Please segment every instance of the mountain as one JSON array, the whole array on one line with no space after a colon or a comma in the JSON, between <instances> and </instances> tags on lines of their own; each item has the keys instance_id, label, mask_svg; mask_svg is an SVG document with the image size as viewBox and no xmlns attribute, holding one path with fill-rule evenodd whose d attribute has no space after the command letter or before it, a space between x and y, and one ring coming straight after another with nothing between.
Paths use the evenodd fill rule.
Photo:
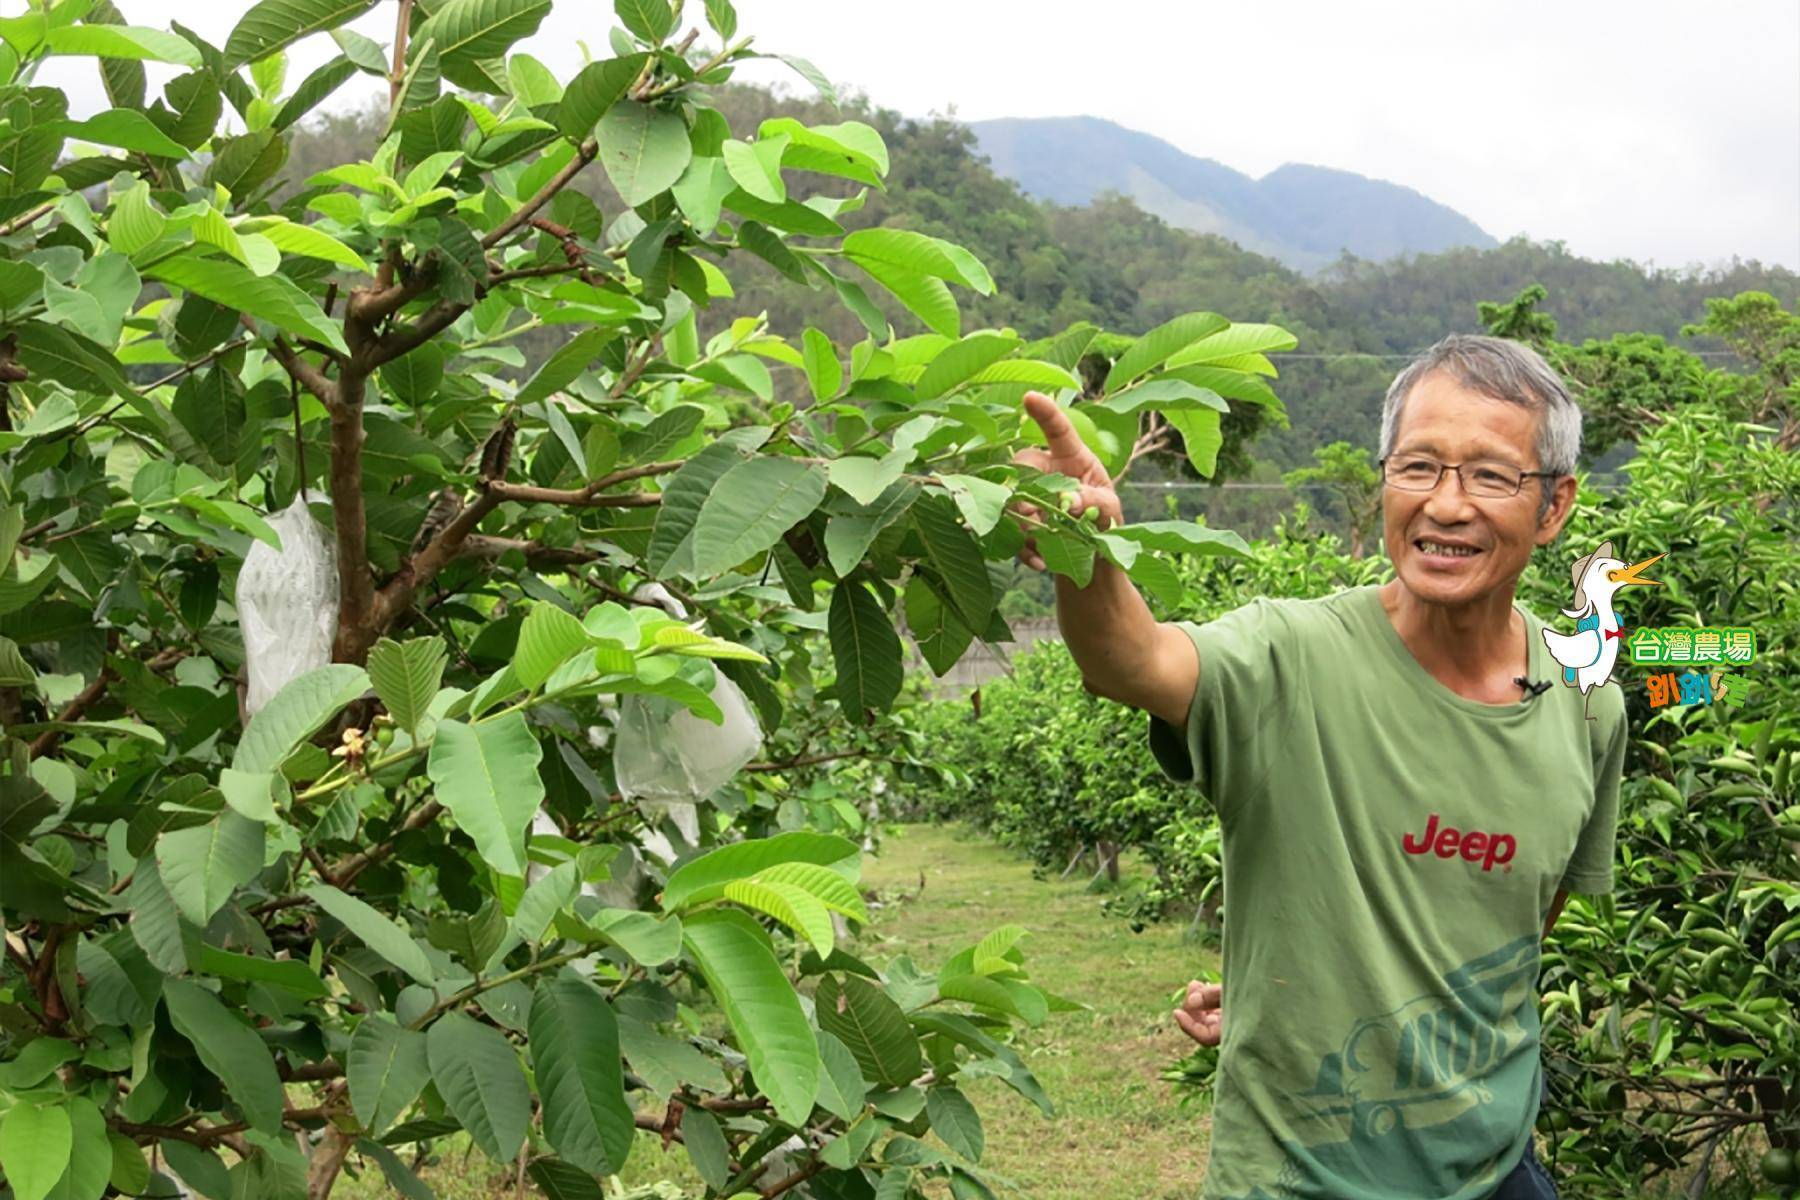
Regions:
<instances>
[{"instance_id":1,"label":"mountain","mask_svg":"<svg viewBox=\"0 0 1800 1200\"><path fill-rule=\"evenodd\" d=\"M969 123L978 145L997 173L1016 180L1027 193L1065 205L1080 206L1111 189L1132 197L1140 207L1181 228L1224 236L1247 248L1309 273L1337 261L1343 251L1373 262L1408 253L1432 253L1456 247L1489 248L1499 244L1468 218L1412 189L1342 170L1290 162L1258 180L1211 159L1194 157L1153 136L1092 116L1055 118L1005 118Z\"/></svg>"}]
</instances>

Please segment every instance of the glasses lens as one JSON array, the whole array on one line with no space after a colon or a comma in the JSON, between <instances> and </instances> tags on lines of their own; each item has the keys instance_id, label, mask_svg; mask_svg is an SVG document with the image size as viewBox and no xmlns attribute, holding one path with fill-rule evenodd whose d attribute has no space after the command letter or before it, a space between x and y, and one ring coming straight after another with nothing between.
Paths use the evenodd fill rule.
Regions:
<instances>
[{"instance_id":1,"label":"glasses lens","mask_svg":"<svg viewBox=\"0 0 1800 1200\"><path fill-rule=\"evenodd\" d=\"M1430 490L1436 483L1440 474L1440 465L1434 460L1413 455L1388 458L1385 468L1385 478L1393 486L1408 490Z\"/></svg>"},{"instance_id":2,"label":"glasses lens","mask_svg":"<svg viewBox=\"0 0 1800 1200\"><path fill-rule=\"evenodd\" d=\"M1473 495L1490 498L1502 498L1512 496L1519 491L1522 481L1521 473L1506 464L1488 462L1479 462L1464 465L1460 470L1465 488Z\"/></svg>"}]
</instances>

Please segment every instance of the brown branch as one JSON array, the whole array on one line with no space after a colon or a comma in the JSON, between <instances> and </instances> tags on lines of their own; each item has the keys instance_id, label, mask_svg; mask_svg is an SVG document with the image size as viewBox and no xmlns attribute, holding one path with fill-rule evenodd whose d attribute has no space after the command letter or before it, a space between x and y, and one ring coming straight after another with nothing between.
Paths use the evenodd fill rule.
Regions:
<instances>
[{"instance_id":1,"label":"brown branch","mask_svg":"<svg viewBox=\"0 0 1800 1200\"><path fill-rule=\"evenodd\" d=\"M0 237L7 236L27 227L56 207L57 199L42 203L0 226Z\"/></svg>"},{"instance_id":2,"label":"brown branch","mask_svg":"<svg viewBox=\"0 0 1800 1200\"><path fill-rule=\"evenodd\" d=\"M337 864L332 872L340 882L339 887L347 887L360 873L392 853L401 835L421 828L433 822L444 809L435 799L425 802L408 814L393 837L367 850L352 854ZM307 902L303 896L298 902Z\"/></svg>"},{"instance_id":3,"label":"brown branch","mask_svg":"<svg viewBox=\"0 0 1800 1200\"><path fill-rule=\"evenodd\" d=\"M503 500L524 503L546 503L572 507L601 508L630 508L658 506L661 502L661 496L653 493L635 493L600 495L591 495L586 489L570 490L551 489L532 486L496 483L490 485L490 493Z\"/></svg>"},{"instance_id":4,"label":"brown branch","mask_svg":"<svg viewBox=\"0 0 1800 1200\"><path fill-rule=\"evenodd\" d=\"M398 103L405 76L407 45L410 21L414 0L400 0L398 12L390 76L390 124L394 106Z\"/></svg>"},{"instance_id":5,"label":"brown branch","mask_svg":"<svg viewBox=\"0 0 1800 1200\"><path fill-rule=\"evenodd\" d=\"M469 309L469 305L448 301L438 301L415 322L387 331L365 355L366 366L372 369L404 355L445 329Z\"/></svg>"},{"instance_id":6,"label":"brown branch","mask_svg":"<svg viewBox=\"0 0 1800 1200\"><path fill-rule=\"evenodd\" d=\"M481 239L483 249L491 249L527 222L586 166L598 155L597 141L590 137L582 142L569 162L518 209Z\"/></svg>"},{"instance_id":7,"label":"brown branch","mask_svg":"<svg viewBox=\"0 0 1800 1200\"><path fill-rule=\"evenodd\" d=\"M335 662L361 662L373 640L374 589L367 556L366 506L363 491L362 455L365 436L362 419L363 397L366 375L360 370L345 369L339 380L339 402L330 409L331 459L328 478L336 530L336 562L339 584L339 613L333 652ZM347 320L347 329L357 324Z\"/></svg>"},{"instance_id":8,"label":"brown branch","mask_svg":"<svg viewBox=\"0 0 1800 1200\"><path fill-rule=\"evenodd\" d=\"M578 273L585 269L585 263L550 263L533 267L501 271L490 276L487 282L489 288L515 280Z\"/></svg>"},{"instance_id":9,"label":"brown branch","mask_svg":"<svg viewBox=\"0 0 1800 1200\"><path fill-rule=\"evenodd\" d=\"M772 772L792 769L845 759L867 757L876 752L868 749L859 749L775 762L763 762L746 764L742 769L748 772Z\"/></svg>"},{"instance_id":10,"label":"brown branch","mask_svg":"<svg viewBox=\"0 0 1800 1200\"><path fill-rule=\"evenodd\" d=\"M798 1186L824 1170L827 1164L821 1158L793 1172L788 1176L767 1188L762 1189L759 1194L763 1200L770 1200Z\"/></svg>"},{"instance_id":11,"label":"brown branch","mask_svg":"<svg viewBox=\"0 0 1800 1200\"><path fill-rule=\"evenodd\" d=\"M55 715L54 720L59 723L74 721L80 718L85 711L105 694L109 682L116 677L110 668L103 667L96 679L81 690ZM50 729L41 733L30 745L29 754L32 759L40 757L53 749L63 734L62 730Z\"/></svg>"},{"instance_id":12,"label":"brown branch","mask_svg":"<svg viewBox=\"0 0 1800 1200\"><path fill-rule=\"evenodd\" d=\"M471 535L465 539L456 557L492 559L515 550L524 554L528 563L536 568L552 568L582 565L596 560L601 555L598 551L577 547L554 547L530 540L480 535Z\"/></svg>"},{"instance_id":13,"label":"brown branch","mask_svg":"<svg viewBox=\"0 0 1800 1200\"><path fill-rule=\"evenodd\" d=\"M323 372L304 361L279 333L270 340L270 352L287 373L330 411L336 407L336 387ZM252 334L256 333L254 319L248 314L241 314L241 322Z\"/></svg>"}]
</instances>

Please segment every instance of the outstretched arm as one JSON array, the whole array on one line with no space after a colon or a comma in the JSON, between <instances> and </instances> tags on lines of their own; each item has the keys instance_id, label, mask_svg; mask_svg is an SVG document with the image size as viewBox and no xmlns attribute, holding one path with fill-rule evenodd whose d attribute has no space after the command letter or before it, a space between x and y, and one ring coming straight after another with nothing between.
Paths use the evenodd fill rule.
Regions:
<instances>
[{"instance_id":1,"label":"outstretched arm","mask_svg":"<svg viewBox=\"0 0 1800 1200\"><path fill-rule=\"evenodd\" d=\"M1082 673L1086 687L1094 693L1152 713L1178 729L1184 727L1201 668L1191 640L1173 624L1159 623L1125 573L1105 558L1097 558L1089 585L1081 588L1060 574L1054 579L1058 622L1068 649ZM1024 397L1026 413L1044 433L1045 448L1020 451L1014 461L1072 478L1082 486L1072 511L1076 516L1090 506L1100 511L1100 529L1123 523L1120 502L1104 466L1080 438L1067 416L1050 397L1033 391ZM1029 566L1043 571L1045 563L1030 538L1019 556ZM1037 507L1020 502L1016 509L1030 520L1042 517Z\"/></svg>"}]
</instances>

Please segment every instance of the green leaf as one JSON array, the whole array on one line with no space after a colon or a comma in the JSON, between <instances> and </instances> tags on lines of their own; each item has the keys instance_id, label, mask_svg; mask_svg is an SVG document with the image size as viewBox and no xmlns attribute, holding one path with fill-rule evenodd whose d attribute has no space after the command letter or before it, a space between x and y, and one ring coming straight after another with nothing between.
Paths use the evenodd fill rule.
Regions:
<instances>
[{"instance_id":1,"label":"green leaf","mask_svg":"<svg viewBox=\"0 0 1800 1200\"><path fill-rule=\"evenodd\" d=\"M301 84L283 103L270 126L279 133L287 130L297 124L354 75L358 73L359 66L347 56L340 54L308 74Z\"/></svg>"},{"instance_id":2,"label":"green leaf","mask_svg":"<svg viewBox=\"0 0 1800 1200\"><path fill-rule=\"evenodd\" d=\"M1074 533L1054 530L1040 530L1035 533L1035 545L1046 568L1053 573L1067 577L1078 587L1086 587L1091 581L1094 567L1095 547L1091 541Z\"/></svg>"},{"instance_id":3,"label":"green leaf","mask_svg":"<svg viewBox=\"0 0 1800 1200\"><path fill-rule=\"evenodd\" d=\"M85 1096L73 1096L68 1102L72 1139L69 1163L65 1172L52 1188L48 1200L98 1200L105 1192L112 1172L113 1154L105 1119L96 1105Z\"/></svg>"},{"instance_id":4,"label":"green leaf","mask_svg":"<svg viewBox=\"0 0 1800 1200\"><path fill-rule=\"evenodd\" d=\"M546 398L568 386L584 373L606 345L620 334L618 330L609 328L591 328L582 331L554 352L519 391L514 401L517 405L524 406Z\"/></svg>"},{"instance_id":5,"label":"green leaf","mask_svg":"<svg viewBox=\"0 0 1800 1200\"><path fill-rule=\"evenodd\" d=\"M735 910L714 909L690 915L684 920L683 943L724 1013L758 1083L782 1121L798 1128L814 1106L822 1069L815 1037L793 986L774 955L765 933L748 914Z\"/></svg>"},{"instance_id":6,"label":"green leaf","mask_svg":"<svg viewBox=\"0 0 1800 1200\"><path fill-rule=\"evenodd\" d=\"M567 137L578 143L593 132L596 124L624 94L641 73L650 56L643 52L597 61L587 65L572 78L564 90L555 118L558 129Z\"/></svg>"},{"instance_id":7,"label":"green leaf","mask_svg":"<svg viewBox=\"0 0 1800 1200\"><path fill-rule=\"evenodd\" d=\"M1119 526L1110 531L1112 535L1127 538L1152 550L1166 553L1225 554L1248 557L1251 551L1240 536L1232 531L1209 528L1190 521L1168 520Z\"/></svg>"},{"instance_id":8,"label":"green leaf","mask_svg":"<svg viewBox=\"0 0 1800 1200\"><path fill-rule=\"evenodd\" d=\"M289 755L351 701L370 688L369 676L362 668L347 664L331 664L306 673L290 681L253 717L240 738L231 765L241 771L253 773L274 772Z\"/></svg>"},{"instance_id":9,"label":"green leaf","mask_svg":"<svg viewBox=\"0 0 1800 1200\"><path fill-rule=\"evenodd\" d=\"M898 695L902 684L902 646L886 611L861 580L845 580L834 591L828 617L828 631L837 673L836 693L840 707L856 724L867 724L872 714L884 712Z\"/></svg>"},{"instance_id":10,"label":"green leaf","mask_svg":"<svg viewBox=\"0 0 1800 1200\"><path fill-rule=\"evenodd\" d=\"M280 1135L284 1100L283 1088L267 1044L211 992L188 980L166 979L163 985L164 1001L172 1024L194 1047L205 1066L223 1082L230 1095L252 1127L271 1136Z\"/></svg>"},{"instance_id":11,"label":"green leaf","mask_svg":"<svg viewBox=\"0 0 1800 1200\"><path fill-rule=\"evenodd\" d=\"M380 379L401 402L415 408L420 408L436 393L443 380L445 355L443 349L432 342L426 342L406 354L380 368Z\"/></svg>"},{"instance_id":12,"label":"green leaf","mask_svg":"<svg viewBox=\"0 0 1800 1200\"><path fill-rule=\"evenodd\" d=\"M750 877L778 864L796 862L823 865L839 863L860 853L855 843L839 836L808 831L792 831L765 838L727 844L680 865L668 877L660 899L664 911L676 912L723 896L725 884L735 879Z\"/></svg>"},{"instance_id":13,"label":"green leaf","mask_svg":"<svg viewBox=\"0 0 1800 1200\"><path fill-rule=\"evenodd\" d=\"M110 109L84 121L65 121L57 123L53 128L65 136L89 142L178 159L186 159L189 153L187 148L169 138L140 112L123 109Z\"/></svg>"},{"instance_id":14,"label":"green leaf","mask_svg":"<svg viewBox=\"0 0 1800 1200\"><path fill-rule=\"evenodd\" d=\"M644 41L658 45L669 36L674 26L674 15L665 0L614 0L614 9L622 24L632 33Z\"/></svg>"},{"instance_id":15,"label":"green leaf","mask_svg":"<svg viewBox=\"0 0 1800 1200\"><path fill-rule=\"evenodd\" d=\"M835 396L842 384L842 367L830 339L823 333L809 326L803 333L803 357L804 369L814 399L823 403Z\"/></svg>"},{"instance_id":16,"label":"green leaf","mask_svg":"<svg viewBox=\"0 0 1800 1200\"><path fill-rule=\"evenodd\" d=\"M1193 411L1164 411L1163 416L1182 437L1186 457L1202 477L1211 478L1216 468L1217 454L1223 443L1223 437L1219 412L1209 409Z\"/></svg>"},{"instance_id":17,"label":"green leaf","mask_svg":"<svg viewBox=\"0 0 1800 1200\"><path fill-rule=\"evenodd\" d=\"M408 1109L431 1077L426 1034L400 1027L389 1014L381 1013L368 1015L357 1027L350 1041L345 1069L352 1108L370 1137L378 1137Z\"/></svg>"},{"instance_id":18,"label":"green leaf","mask_svg":"<svg viewBox=\"0 0 1800 1200\"><path fill-rule=\"evenodd\" d=\"M0 636L0 686L35 688L37 683L37 673L24 658L15 640Z\"/></svg>"},{"instance_id":19,"label":"green leaf","mask_svg":"<svg viewBox=\"0 0 1800 1200\"><path fill-rule=\"evenodd\" d=\"M856 231L846 236L841 243L842 253L868 271L872 266L961 283L973 287L974 283L964 276L963 269L947 250L944 241L911 230L883 227L875 227Z\"/></svg>"},{"instance_id":20,"label":"green leaf","mask_svg":"<svg viewBox=\"0 0 1800 1200\"><path fill-rule=\"evenodd\" d=\"M205 825L163 833L156 843L156 859L162 880L181 914L203 928L238 888L253 879L262 870L266 837L264 825L229 809Z\"/></svg>"},{"instance_id":21,"label":"green leaf","mask_svg":"<svg viewBox=\"0 0 1800 1200\"><path fill-rule=\"evenodd\" d=\"M447 661L445 644L441 636L412 638L402 644L384 637L368 652L367 672L378 697L399 728L414 736L441 684Z\"/></svg>"},{"instance_id":22,"label":"green leaf","mask_svg":"<svg viewBox=\"0 0 1800 1200\"><path fill-rule=\"evenodd\" d=\"M234 311L243 312L266 321L287 332L322 342L341 353L348 353L339 325L328 318L315 300L282 275L257 276L246 267L234 261L184 253L145 268L149 276L201 296Z\"/></svg>"},{"instance_id":23,"label":"green leaf","mask_svg":"<svg viewBox=\"0 0 1800 1200\"><path fill-rule=\"evenodd\" d=\"M986 332L972 334L948 346L934 357L914 385L914 390L920 399L930 399L942 395L976 376L983 370L1016 351L1022 343L1020 339L1014 336Z\"/></svg>"},{"instance_id":24,"label":"green leaf","mask_svg":"<svg viewBox=\"0 0 1800 1200\"><path fill-rule=\"evenodd\" d=\"M772 139L750 144L737 139L727 139L721 147L722 157L733 180L749 195L775 205L786 203L787 193L781 174L781 156L788 139L778 136Z\"/></svg>"},{"instance_id":25,"label":"green leaf","mask_svg":"<svg viewBox=\"0 0 1800 1200\"><path fill-rule=\"evenodd\" d=\"M945 474L936 477L945 486L970 529L978 537L984 537L996 527L1011 496L1010 490L1003 485L967 475Z\"/></svg>"},{"instance_id":26,"label":"green leaf","mask_svg":"<svg viewBox=\"0 0 1800 1200\"><path fill-rule=\"evenodd\" d=\"M0 1167L16 1200L44 1200L69 1164L73 1139L69 1110L62 1105L42 1106L23 1100L15 1102L0 1121Z\"/></svg>"},{"instance_id":27,"label":"green leaf","mask_svg":"<svg viewBox=\"0 0 1800 1200\"><path fill-rule=\"evenodd\" d=\"M687 1106L682 1113L681 1126L683 1144L695 1169L710 1188L723 1196L732 1176L731 1149L716 1118L707 1110L698 1106Z\"/></svg>"},{"instance_id":28,"label":"green leaf","mask_svg":"<svg viewBox=\"0 0 1800 1200\"><path fill-rule=\"evenodd\" d=\"M479 91L494 91L492 84L478 65L504 56L513 44L534 33L551 8L551 0L449 0L433 10L431 17L414 34L416 45L432 39L444 77L461 86Z\"/></svg>"},{"instance_id":29,"label":"green leaf","mask_svg":"<svg viewBox=\"0 0 1800 1200\"><path fill-rule=\"evenodd\" d=\"M984 1130L978 1112L962 1092L950 1085L936 1085L926 1090L926 1108L932 1129L950 1148L970 1161L979 1161L985 1148Z\"/></svg>"},{"instance_id":30,"label":"green leaf","mask_svg":"<svg viewBox=\"0 0 1800 1200\"><path fill-rule=\"evenodd\" d=\"M962 1001L993 1011L1019 1017L1034 1027L1040 1025L1048 1015L1048 1004L1042 992L1028 985L1016 981L971 974L940 978L938 985L939 996Z\"/></svg>"},{"instance_id":31,"label":"green leaf","mask_svg":"<svg viewBox=\"0 0 1800 1200\"><path fill-rule=\"evenodd\" d=\"M303 890L304 894L385 960L403 971L417 982L428 987L436 980L431 964L423 950L402 927L365 902L328 885L317 885Z\"/></svg>"},{"instance_id":32,"label":"green leaf","mask_svg":"<svg viewBox=\"0 0 1800 1200\"><path fill-rule=\"evenodd\" d=\"M835 932L829 910L815 897L797 885L758 877L731 881L724 886L724 898L757 910L776 919L810 942L822 958L828 958L835 947Z\"/></svg>"},{"instance_id":33,"label":"green leaf","mask_svg":"<svg viewBox=\"0 0 1800 1200\"><path fill-rule=\"evenodd\" d=\"M815 1009L821 1029L839 1039L851 1052L864 1078L891 1087L904 1087L921 1074L923 1067L920 1043L905 1014L894 1000L868 981L855 975L840 976L829 972L821 976L815 996Z\"/></svg>"},{"instance_id":34,"label":"green leaf","mask_svg":"<svg viewBox=\"0 0 1800 1200\"><path fill-rule=\"evenodd\" d=\"M536 689L578 650L591 644L589 636L581 622L553 602L539 602L532 607L521 625L512 663L518 682L527 689Z\"/></svg>"},{"instance_id":35,"label":"green leaf","mask_svg":"<svg viewBox=\"0 0 1800 1200\"><path fill-rule=\"evenodd\" d=\"M692 545L694 526L702 507L724 473L742 462L773 432L766 427L745 427L727 433L697 453L669 478L657 511L645 563L654 577L692 573Z\"/></svg>"},{"instance_id":36,"label":"green leaf","mask_svg":"<svg viewBox=\"0 0 1800 1200\"><path fill-rule=\"evenodd\" d=\"M564 973L538 987L531 1003L528 1031L537 1088L542 1101L544 1135L562 1158L599 1175L621 1173L635 1138L635 1118L625 1095L618 1025L612 1008L594 984L565 969Z\"/></svg>"},{"instance_id":37,"label":"green leaf","mask_svg":"<svg viewBox=\"0 0 1800 1200\"><path fill-rule=\"evenodd\" d=\"M254 231L267 239L283 252L314 258L353 268L366 274L372 274L373 270L360 254L341 241L311 226L288 221L281 221L266 225L258 225Z\"/></svg>"},{"instance_id":38,"label":"green leaf","mask_svg":"<svg viewBox=\"0 0 1800 1200\"><path fill-rule=\"evenodd\" d=\"M982 552L968 532L955 518L953 506L927 496L924 501L913 506L911 513L914 526L924 546L924 560L947 589L947 600L959 619L972 631L985 631L995 603Z\"/></svg>"},{"instance_id":39,"label":"green leaf","mask_svg":"<svg viewBox=\"0 0 1800 1200\"><path fill-rule=\"evenodd\" d=\"M110 243L116 251L130 255L155 242L162 234L167 224L166 218L150 203L148 183L140 179L129 188L115 195L107 232Z\"/></svg>"},{"instance_id":40,"label":"green leaf","mask_svg":"<svg viewBox=\"0 0 1800 1200\"><path fill-rule=\"evenodd\" d=\"M509 1165L515 1160L530 1123L531 1101L527 1082L513 1048L498 1031L454 1010L441 1015L426 1034L432 1080L447 1106L475 1143L496 1162Z\"/></svg>"},{"instance_id":41,"label":"green leaf","mask_svg":"<svg viewBox=\"0 0 1800 1200\"><path fill-rule=\"evenodd\" d=\"M827 481L824 469L784 457L760 456L734 466L721 477L699 513L694 529L693 570L698 575L717 575L769 548L785 531L809 515L824 496Z\"/></svg>"},{"instance_id":42,"label":"green leaf","mask_svg":"<svg viewBox=\"0 0 1800 1200\"><path fill-rule=\"evenodd\" d=\"M239 20L227 39L224 48L225 65L228 69L264 58L311 34L334 29L355 19L372 8L376 0L259 0Z\"/></svg>"},{"instance_id":43,"label":"green leaf","mask_svg":"<svg viewBox=\"0 0 1800 1200\"><path fill-rule=\"evenodd\" d=\"M281 823L281 818L274 805L275 774L271 772L245 772L232 768L225 768L220 771L219 788L229 806L239 814L253 821L268 825Z\"/></svg>"},{"instance_id":44,"label":"green leaf","mask_svg":"<svg viewBox=\"0 0 1800 1200\"><path fill-rule=\"evenodd\" d=\"M1297 338L1285 329L1271 324L1234 323L1227 328L1193 343L1170 357L1165 365L1173 367L1214 362L1246 354L1291 351L1297 344Z\"/></svg>"},{"instance_id":45,"label":"green leaf","mask_svg":"<svg viewBox=\"0 0 1800 1200\"><path fill-rule=\"evenodd\" d=\"M470 725L457 721L440 721L429 756L428 771L439 800L451 813L458 827L470 836L486 863L505 876L525 875L525 830L544 798L544 787L537 769L542 751L520 712L512 712L493 720Z\"/></svg>"},{"instance_id":46,"label":"green leaf","mask_svg":"<svg viewBox=\"0 0 1800 1200\"><path fill-rule=\"evenodd\" d=\"M634 101L623 101L612 104L600 119L597 131L600 162L625 204L636 207L669 189L681 178L692 156L692 146L685 123L675 113Z\"/></svg>"},{"instance_id":47,"label":"green leaf","mask_svg":"<svg viewBox=\"0 0 1800 1200\"><path fill-rule=\"evenodd\" d=\"M907 584L904 595L904 610L907 628L933 672L941 677L958 662L973 640L973 633L949 610L927 578L921 574L914 574Z\"/></svg>"},{"instance_id":48,"label":"green leaf","mask_svg":"<svg viewBox=\"0 0 1800 1200\"><path fill-rule=\"evenodd\" d=\"M203 66L199 53L188 41L174 34L159 30L132 26L87 24L50 29L43 40L50 55L94 56L104 59L122 59L167 62L197 70Z\"/></svg>"},{"instance_id":49,"label":"green leaf","mask_svg":"<svg viewBox=\"0 0 1800 1200\"><path fill-rule=\"evenodd\" d=\"M1153 329L1136 340L1114 363L1105 382L1105 391L1112 392L1135 378L1160 365L1172 355L1228 327L1230 322L1214 313L1197 312L1179 316Z\"/></svg>"},{"instance_id":50,"label":"green leaf","mask_svg":"<svg viewBox=\"0 0 1800 1200\"><path fill-rule=\"evenodd\" d=\"M308 999L321 999L330 994L324 980L304 962L290 959L279 960L234 953L202 944L196 970L217 977L266 984Z\"/></svg>"},{"instance_id":51,"label":"green leaf","mask_svg":"<svg viewBox=\"0 0 1800 1200\"><path fill-rule=\"evenodd\" d=\"M872 505L902 476L915 454L913 448L898 448L878 458L854 455L835 458L827 465L827 476L830 483L844 492L861 505Z\"/></svg>"},{"instance_id":52,"label":"green leaf","mask_svg":"<svg viewBox=\"0 0 1800 1200\"><path fill-rule=\"evenodd\" d=\"M790 861L773 865L756 873L752 878L758 881L790 884L805 889L827 907L865 924L870 920L865 903L855 884L841 872L813 862Z\"/></svg>"},{"instance_id":53,"label":"green leaf","mask_svg":"<svg viewBox=\"0 0 1800 1200\"><path fill-rule=\"evenodd\" d=\"M1180 379L1160 378L1147 381L1112 395L1100 402L1100 407L1117 413L1132 414L1148 407L1164 411L1180 411L1203 407L1225 412L1230 407L1218 393Z\"/></svg>"},{"instance_id":54,"label":"green leaf","mask_svg":"<svg viewBox=\"0 0 1800 1200\"><path fill-rule=\"evenodd\" d=\"M844 579L855 569L879 533L906 513L921 493L919 488L910 481L902 481L889 488L874 503L861 507L859 512L834 515L827 525L825 544L828 559L835 574Z\"/></svg>"},{"instance_id":55,"label":"green leaf","mask_svg":"<svg viewBox=\"0 0 1800 1200\"><path fill-rule=\"evenodd\" d=\"M939 278L902 269L885 262L869 261L858 264L933 332L949 337L959 337L961 330L961 316L956 301L945 283Z\"/></svg>"}]
</instances>

